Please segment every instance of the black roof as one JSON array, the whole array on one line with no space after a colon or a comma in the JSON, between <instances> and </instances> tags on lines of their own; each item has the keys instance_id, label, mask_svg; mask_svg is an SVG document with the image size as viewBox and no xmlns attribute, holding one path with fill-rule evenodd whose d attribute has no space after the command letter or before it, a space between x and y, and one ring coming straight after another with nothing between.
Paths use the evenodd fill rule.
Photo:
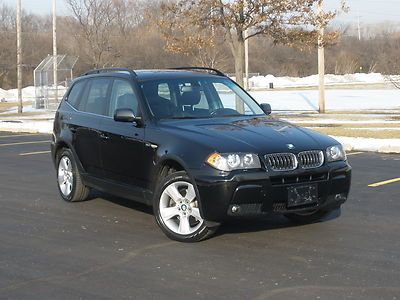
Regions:
<instances>
[{"instance_id":1,"label":"black roof","mask_svg":"<svg viewBox=\"0 0 400 300\"><path fill-rule=\"evenodd\" d=\"M213 77L220 77L225 75L221 72L217 70L203 68L196 68L192 69L190 68L184 69L152 69L134 70L122 68L100 69L92 70L85 73L80 76L88 76L92 77L103 76L115 76L127 78L134 76L140 81L155 80L161 79L184 78Z\"/></svg>"},{"instance_id":2,"label":"black roof","mask_svg":"<svg viewBox=\"0 0 400 300\"><path fill-rule=\"evenodd\" d=\"M137 70L135 71L139 80L141 81L152 80L172 78L196 78L204 76L205 77L221 77L221 76L206 72L202 72L189 70L179 70L165 69L161 69L159 70Z\"/></svg>"}]
</instances>

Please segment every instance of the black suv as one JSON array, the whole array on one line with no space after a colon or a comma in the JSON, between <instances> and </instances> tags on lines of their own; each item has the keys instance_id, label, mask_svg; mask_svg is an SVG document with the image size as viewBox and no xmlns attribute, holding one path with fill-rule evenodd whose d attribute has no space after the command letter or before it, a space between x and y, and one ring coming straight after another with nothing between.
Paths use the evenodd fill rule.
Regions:
<instances>
[{"instance_id":1,"label":"black suv","mask_svg":"<svg viewBox=\"0 0 400 300\"><path fill-rule=\"evenodd\" d=\"M93 70L76 79L65 95L56 114L51 150L57 172L59 192L65 201L81 201L86 199L91 188L152 205L157 223L167 236L178 241L199 241L211 235L225 219L241 217L255 217L278 213L298 222L313 222L320 219L346 201L350 189L351 171L344 150L337 141L329 137L270 117L271 107L267 104L260 105L236 83L217 70L204 68L184 68L169 70L147 70L133 71L125 68Z\"/></svg>"}]
</instances>

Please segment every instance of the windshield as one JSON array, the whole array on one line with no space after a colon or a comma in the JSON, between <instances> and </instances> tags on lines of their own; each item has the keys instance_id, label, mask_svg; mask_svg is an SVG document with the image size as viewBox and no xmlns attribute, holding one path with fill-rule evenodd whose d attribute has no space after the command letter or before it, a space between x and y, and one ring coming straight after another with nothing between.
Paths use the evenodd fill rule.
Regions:
<instances>
[{"instance_id":1,"label":"windshield","mask_svg":"<svg viewBox=\"0 0 400 300\"><path fill-rule=\"evenodd\" d=\"M145 81L141 83L142 90L154 116L159 119L209 118L216 117L241 116L251 116L264 114L256 102L251 98L240 88L230 80L225 78L191 78L189 79L182 78L178 79Z\"/></svg>"}]
</instances>

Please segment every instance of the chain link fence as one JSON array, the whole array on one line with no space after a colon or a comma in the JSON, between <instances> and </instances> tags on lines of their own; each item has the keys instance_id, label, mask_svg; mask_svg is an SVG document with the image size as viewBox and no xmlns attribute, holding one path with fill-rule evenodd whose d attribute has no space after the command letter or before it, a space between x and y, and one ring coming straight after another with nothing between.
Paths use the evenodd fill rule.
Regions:
<instances>
[{"instance_id":1,"label":"chain link fence","mask_svg":"<svg viewBox=\"0 0 400 300\"><path fill-rule=\"evenodd\" d=\"M33 107L37 109L45 109L49 110L56 109L66 90L73 79L73 69L78 59L77 57L65 55L61 55L53 56L49 55L34 69L34 74L35 98L33 102ZM55 61L57 66L57 84L54 84L54 69Z\"/></svg>"}]
</instances>

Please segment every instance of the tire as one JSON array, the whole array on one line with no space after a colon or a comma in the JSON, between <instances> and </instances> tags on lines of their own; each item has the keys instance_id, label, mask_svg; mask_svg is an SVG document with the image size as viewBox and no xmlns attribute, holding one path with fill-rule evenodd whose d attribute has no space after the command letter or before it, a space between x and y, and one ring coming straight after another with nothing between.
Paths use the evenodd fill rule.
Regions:
<instances>
[{"instance_id":1,"label":"tire","mask_svg":"<svg viewBox=\"0 0 400 300\"><path fill-rule=\"evenodd\" d=\"M330 214L333 210L318 210L316 211L308 211L300 213L291 213L285 214L285 218L286 217L290 220L296 223L303 224L307 224L316 222L320 221Z\"/></svg>"},{"instance_id":2,"label":"tire","mask_svg":"<svg viewBox=\"0 0 400 300\"><path fill-rule=\"evenodd\" d=\"M71 150L67 148L63 148L57 156L57 184L59 192L61 196L65 201L70 202L82 201L86 200L89 194L90 190L88 187L83 184L77 165Z\"/></svg>"},{"instance_id":3,"label":"tire","mask_svg":"<svg viewBox=\"0 0 400 300\"><path fill-rule=\"evenodd\" d=\"M208 238L216 232L218 226L207 226L207 222L201 217L199 207L199 197L195 187L188 175L183 171L179 171L162 178L157 186L154 197L153 208L155 218L158 225L165 234L171 239L181 242L197 242Z\"/></svg>"}]
</instances>

